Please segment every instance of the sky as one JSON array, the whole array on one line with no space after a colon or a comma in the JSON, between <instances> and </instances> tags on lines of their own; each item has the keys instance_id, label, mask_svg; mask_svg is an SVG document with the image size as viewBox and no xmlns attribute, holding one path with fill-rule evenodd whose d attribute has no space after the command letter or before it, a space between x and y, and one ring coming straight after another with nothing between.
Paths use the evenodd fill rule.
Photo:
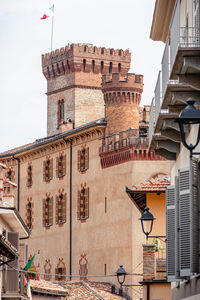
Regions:
<instances>
[{"instance_id":1,"label":"sky","mask_svg":"<svg viewBox=\"0 0 200 300\"><path fill-rule=\"evenodd\" d=\"M0 152L32 142L37 139L46 136L47 111L46 80L42 73L41 62L41 55L50 51L51 43L51 19L39 20L53 3L55 6L53 44L53 49L58 49L70 43L89 43L99 47L130 49L132 53L132 60L130 72L144 75L144 88L141 105L151 104L158 74L161 67L161 63L164 47L164 43L153 41L149 39L155 0L77 0L70 1L64 0L23 0L8 0L0 2L0 120Z\"/></svg>"}]
</instances>

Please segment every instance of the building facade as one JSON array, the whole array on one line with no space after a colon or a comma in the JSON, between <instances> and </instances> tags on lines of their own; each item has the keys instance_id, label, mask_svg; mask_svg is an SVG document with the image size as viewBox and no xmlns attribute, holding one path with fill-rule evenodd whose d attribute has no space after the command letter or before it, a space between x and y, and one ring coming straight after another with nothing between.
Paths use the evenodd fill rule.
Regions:
<instances>
[{"instance_id":1,"label":"building facade","mask_svg":"<svg viewBox=\"0 0 200 300\"><path fill-rule=\"evenodd\" d=\"M161 40L166 43L162 61L162 69L158 77L155 94L150 111L150 150L154 150L154 152L172 161L171 176L171 186L167 188L166 195L167 225L167 239L168 243L167 252L167 271L168 279L171 283L171 295L172 299L189 299L191 300L200 298L199 279L200 268L199 259L199 159L199 154L191 160L189 156L189 151L185 148L181 142L180 130L178 124L175 120L186 105L186 99L193 98L196 102L197 109L200 99L199 76L199 60L200 50L199 35L200 31L199 20L199 15L200 4L198 0L194 1L181 0L164 2L160 0L156 1L151 31L151 38L154 40ZM183 128L187 144L195 144L198 131L198 125L188 125ZM199 152L199 145L194 151Z\"/></svg>"},{"instance_id":2,"label":"building facade","mask_svg":"<svg viewBox=\"0 0 200 300\"><path fill-rule=\"evenodd\" d=\"M123 264L127 272L139 274L142 270L142 257L141 246L144 239L138 219L141 215L136 207L132 205L125 191L125 187L133 184L137 184L161 172L169 173L169 164L165 159L148 152L148 107L141 111L139 107L143 86L143 76L127 73L130 66L130 55L128 51L100 48L88 45L75 44L43 56L42 61L43 72L47 80L47 137L1 154L0 160L7 163L10 173L6 176L12 176L14 181L18 182L17 206L22 216L31 230L31 236L29 242L29 254L38 254L35 260L39 268L40 273L44 274L45 279L54 280L85 278L100 281L98 276L102 276L102 280L117 284L117 279L114 275L120 264ZM142 293L138 286L134 289L127 287L127 293L134 299L140 299ZM139 276L127 276L126 285L138 284Z\"/></svg>"}]
</instances>

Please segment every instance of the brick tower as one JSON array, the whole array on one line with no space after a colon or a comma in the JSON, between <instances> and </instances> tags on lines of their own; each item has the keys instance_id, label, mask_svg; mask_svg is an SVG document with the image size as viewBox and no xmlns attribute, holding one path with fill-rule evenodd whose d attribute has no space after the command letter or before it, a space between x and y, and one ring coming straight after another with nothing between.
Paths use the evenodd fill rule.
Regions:
<instances>
[{"instance_id":1,"label":"brick tower","mask_svg":"<svg viewBox=\"0 0 200 300\"><path fill-rule=\"evenodd\" d=\"M105 116L104 103L102 89L102 74L117 72L120 72L121 75L125 75L128 71L130 67L131 53L127 51L102 48L98 48L94 46L85 44L72 44L59 50L53 51L42 56L42 67L43 73L47 80L47 94L48 98L47 113L47 134L50 135L69 129L72 124L76 127Z\"/></svg>"},{"instance_id":2,"label":"brick tower","mask_svg":"<svg viewBox=\"0 0 200 300\"><path fill-rule=\"evenodd\" d=\"M114 73L110 75L102 75L102 90L104 94L105 107L107 123L107 135L113 134L121 131L125 131L130 128L137 129L139 128L139 106L143 89L143 76L129 73L122 77L120 73Z\"/></svg>"}]
</instances>

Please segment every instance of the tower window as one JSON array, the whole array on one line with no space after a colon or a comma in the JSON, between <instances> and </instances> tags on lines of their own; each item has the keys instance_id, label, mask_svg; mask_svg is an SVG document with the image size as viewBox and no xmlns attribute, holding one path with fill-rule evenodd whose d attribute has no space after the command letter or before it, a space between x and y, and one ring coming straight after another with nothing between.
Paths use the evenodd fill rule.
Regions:
<instances>
[{"instance_id":1,"label":"tower window","mask_svg":"<svg viewBox=\"0 0 200 300\"><path fill-rule=\"evenodd\" d=\"M11 169L9 169L6 174L6 179L8 179L10 181L14 181L14 171Z\"/></svg>"},{"instance_id":2,"label":"tower window","mask_svg":"<svg viewBox=\"0 0 200 300\"><path fill-rule=\"evenodd\" d=\"M110 62L109 68L109 72L111 75L112 71L112 62Z\"/></svg>"},{"instance_id":3,"label":"tower window","mask_svg":"<svg viewBox=\"0 0 200 300\"><path fill-rule=\"evenodd\" d=\"M88 218L89 218L89 188L84 187L79 191L78 192L77 210L77 218L80 220L84 220Z\"/></svg>"},{"instance_id":4,"label":"tower window","mask_svg":"<svg viewBox=\"0 0 200 300\"><path fill-rule=\"evenodd\" d=\"M66 174L66 155L62 155L62 153L60 156L56 158L56 176L59 178L64 177Z\"/></svg>"},{"instance_id":5,"label":"tower window","mask_svg":"<svg viewBox=\"0 0 200 300\"><path fill-rule=\"evenodd\" d=\"M43 180L46 182L50 181L53 177L53 159L47 159L47 160L43 162Z\"/></svg>"},{"instance_id":6,"label":"tower window","mask_svg":"<svg viewBox=\"0 0 200 300\"><path fill-rule=\"evenodd\" d=\"M70 65L68 59L67 61L67 66L69 72L70 70Z\"/></svg>"},{"instance_id":7,"label":"tower window","mask_svg":"<svg viewBox=\"0 0 200 300\"><path fill-rule=\"evenodd\" d=\"M30 164L27 169L27 185L28 187L32 186L33 181L32 180L32 167Z\"/></svg>"},{"instance_id":8,"label":"tower window","mask_svg":"<svg viewBox=\"0 0 200 300\"><path fill-rule=\"evenodd\" d=\"M45 227L49 227L53 225L53 197L48 197L45 199L43 199L43 226Z\"/></svg>"},{"instance_id":9,"label":"tower window","mask_svg":"<svg viewBox=\"0 0 200 300\"><path fill-rule=\"evenodd\" d=\"M104 69L104 61L101 61L101 73L103 73Z\"/></svg>"},{"instance_id":10,"label":"tower window","mask_svg":"<svg viewBox=\"0 0 200 300\"><path fill-rule=\"evenodd\" d=\"M64 100L62 99L63 100L59 100L58 103L58 125L59 125L64 122Z\"/></svg>"},{"instance_id":11,"label":"tower window","mask_svg":"<svg viewBox=\"0 0 200 300\"><path fill-rule=\"evenodd\" d=\"M56 197L56 224L62 224L66 222L66 194L61 193L60 195Z\"/></svg>"},{"instance_id":12,"label":"tower window","mask_svg":"<svg viewBox=\"0 0 200 300\"><path fill-rule=\"evenodd\" d=\"M96 61L92 60L92 72L96 71L95 70L95 62Z\"/></svg>"},{"instance_id":13,"label":"tower window","mask_svg":"<svg viewBox=\"0 0 200 300\"><path fill-rule=\"evenodd\" d=\"M113 49L110 49L110 55L113 55Z\"/></svg>"},{"instance_id":14,"label":"tower window","mask_svg":"<svg viewBox=\"0 0 200 300\"><path fill-rule=\"evenodd\" d=\"M78 170L81 172L86 171L89 167L89 148L83 147L82 149L78 151Z\"/></svg>"},{"instance_id":15,"label":"tower window","mask_svg":"<svg viewBox=\"0 0 200 300\"><path fill-rule=\"evenodd\" d=\"M118 66L118 71L120 74L121 70L121 63L119 63Z\"/></svg>"},{"instance_id":16,"label":"tower window","mask_svg":"<svg viewBox=\"0 0 200 300\"><path fill-rule=\"evenodd\" d=\"M83 59L83 70L85 73L86 67L86 59Z\"/></svg>"},{"instance_id":17,"label":"tower window","mask_svg":"<svg viewBox=\"0 0 200 300\"><path fill-rule=\"evenodd\" d=\"M52 265L51 267L50 259L46 259L44 267L44 273L45 271L44 279L48 281L51 280L51 276L50 273L51 275L51 271Z\"/></svg>"}]
</instances>

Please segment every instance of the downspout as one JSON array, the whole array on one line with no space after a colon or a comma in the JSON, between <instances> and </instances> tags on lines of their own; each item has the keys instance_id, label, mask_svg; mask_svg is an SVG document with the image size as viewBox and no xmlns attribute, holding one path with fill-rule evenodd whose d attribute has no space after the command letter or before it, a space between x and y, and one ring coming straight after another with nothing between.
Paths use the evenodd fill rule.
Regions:
<instances>
[{"instance_id":1,"label":"downspout","mask_svg":"<svg viewBox=\"0 0 200 300\"><path fill-rule=\"evenodd\" d=\"M63 139L67 144L67 141L70 143L70 193L69 210L69 219L70 227L69 240L69 268L70 282L72 279L72 141L70 140L66 140L63 137ZM74 128L74 125L73 126Z\"/></svg>"},{"instance_id":2,"label":"downspout","mask_svg":"<svg viewBox=\"0 0 200 300\"><path fill-rule=\"evenodd\" d=\"M150 284L147 284L147 300L150 300Z\"/></svg>"},{"instance_id":3,"label":"downspout","mask_svg":"<svg viewBox=\"0 0 200 300\"><path fill-rule=\"evenodd\" d=\"M17 192L17 209L19 212L20 207L20 203L19 205L20 199L20 159L16 157L13 155L12 154L13 159L17 160L18 164L18 177Z\"/></svg>"}]
</instances>

